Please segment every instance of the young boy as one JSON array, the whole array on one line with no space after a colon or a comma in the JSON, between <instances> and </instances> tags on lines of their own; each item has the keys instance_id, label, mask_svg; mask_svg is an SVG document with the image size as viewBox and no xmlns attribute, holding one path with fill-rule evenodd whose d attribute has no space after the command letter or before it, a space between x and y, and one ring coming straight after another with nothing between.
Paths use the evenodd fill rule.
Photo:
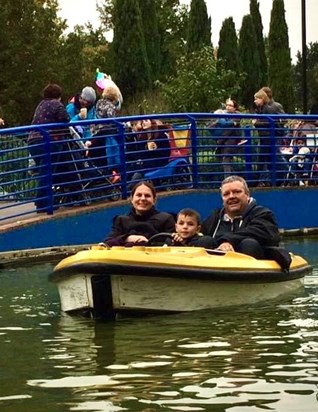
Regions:
<instances>
[{"instance_id":1,"label":"young boy","mask_svg":"<svg viewBox=\"0 0 318 412\"><path fill-rule=\"evenodd\" d=\"M190 246L203 247L209 249L216 247L215 242L210 236L203 236L200 232L201 227L200 222L200 217L199 213L194 210L189 208L184 209L180 210L177 216L177 221L175 225L176 233L173 233L171 238L167 239L166 243L167 245L176 246L181 245L186 246Z\"/></svg>"}]
</instances>

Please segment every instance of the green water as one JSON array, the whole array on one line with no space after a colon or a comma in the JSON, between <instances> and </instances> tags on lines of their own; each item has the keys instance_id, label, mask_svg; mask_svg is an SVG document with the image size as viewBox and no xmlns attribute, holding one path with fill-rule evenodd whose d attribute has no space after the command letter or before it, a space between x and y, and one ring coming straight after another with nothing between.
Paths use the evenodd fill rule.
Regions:
<instances>
[{"instance_id":1,"label":"green water","mask_svg":"<svg viewBox=\"0 0 318 412\"><path fill-rule=\"evenodd\" d=\"M114 322L103 322L61 315L58 295L54 285L46 280L53 265L47 264L0 271L0 412L124 411L162 411L301 412L317 410L318 360L318 239L287 242L289 249L307 258L314 267L313 275L305 277L305 288L281 301L249 307L134 319L124 319Z\"/></svg>"}]
</instances>

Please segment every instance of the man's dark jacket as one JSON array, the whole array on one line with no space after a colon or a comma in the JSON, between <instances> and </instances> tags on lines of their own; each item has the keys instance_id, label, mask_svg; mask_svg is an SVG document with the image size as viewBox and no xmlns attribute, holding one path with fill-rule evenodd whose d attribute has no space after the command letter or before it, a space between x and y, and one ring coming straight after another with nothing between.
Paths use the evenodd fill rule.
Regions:
<instances>
[{"instance_id":1,"label":"man's dark jacket","mask_svg":"<svg viewBox=\"0 0 318 412\"><path fill-rule=\"evenodd\" d=\"M229 242L235 249L243 239L250 238L257 240L262 247L273 246L279 246L280 237L277 223L274 215L271 210L262 206L256 204L255 200L252 198L246 210L243 215L235 218L232 220L224 220L224 208L215 211L202 223L201 232L205 235L210 235L216 240L216 247L225 242Z\"/></svg>"}]
</instances>

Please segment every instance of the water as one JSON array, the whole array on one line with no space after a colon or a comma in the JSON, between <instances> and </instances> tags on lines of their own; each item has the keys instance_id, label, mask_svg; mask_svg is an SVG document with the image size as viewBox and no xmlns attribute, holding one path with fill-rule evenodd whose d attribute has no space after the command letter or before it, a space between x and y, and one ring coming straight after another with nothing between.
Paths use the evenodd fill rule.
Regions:
<instances>
[{"instance_id":1,"label":"water","mask_svg":"<svg viewBox=\"0 0 318 412\"><path fill-rule=\"evenodd\" d=\"M121 411L162 411L301 412L317 410L318 360L318 240L307 240L288 241L288 249L307 258L314 267L313 274L305 278L305 289L281 301L247 308L229 309L134 319L122 319L116 322L104 322L65 316L60 313L59 300L55 286L47 281L47 274L53 269L51 264L0 271L0 411L5 412Z\"/></svg>"}]
</instances>

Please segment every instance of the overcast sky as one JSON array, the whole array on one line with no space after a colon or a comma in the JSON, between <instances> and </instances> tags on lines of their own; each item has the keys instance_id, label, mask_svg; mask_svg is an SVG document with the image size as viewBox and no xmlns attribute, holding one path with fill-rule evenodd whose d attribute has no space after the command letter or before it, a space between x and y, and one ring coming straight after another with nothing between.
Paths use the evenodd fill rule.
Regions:
<instances>
[{"instance_id":1,"label":"overcast sky","mask_svg":"<svg viewBox=\"0 0 318 412\"><path fill-rule=\"evenodd\" d=\"M218 38L222 23L225 19L231 16L233 17L237 31L240 29L243 16L249 13L249 0L207 0L208 13L212 19L212 39L214 47L218 45ZM89 21L94 25L99 26L98 14L96 10L96 0L59 0L61 10L60 16L68 20L68 25L72 27L77 24L83 24ZM291 56L294 62L297 51L302 49L301 5L302 0L284 0L286 15L286 19L289 31L289 45L291 49ZM318 9L318 0L306 0L306 23L307 43L312 42L318 42L318 25L317 21ZM259 0L260 8L262 19L264 34L268 34L272 4L272 0ZM189 4L191 0L184 0L183 2Z\"/></svg>"}]
</instances>

